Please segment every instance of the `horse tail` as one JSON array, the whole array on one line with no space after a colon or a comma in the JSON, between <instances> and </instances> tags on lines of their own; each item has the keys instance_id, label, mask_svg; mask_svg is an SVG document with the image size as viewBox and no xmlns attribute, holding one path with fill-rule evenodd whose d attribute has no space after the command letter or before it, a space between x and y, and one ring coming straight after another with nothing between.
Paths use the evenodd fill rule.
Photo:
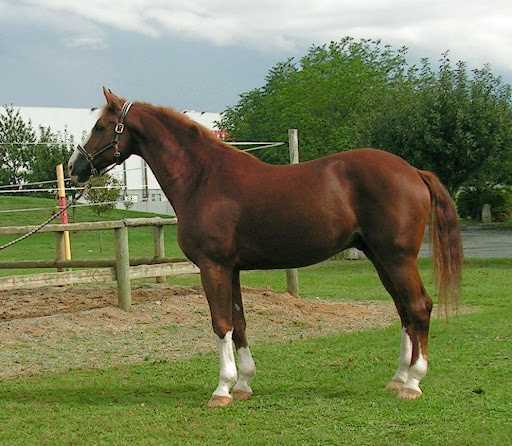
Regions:
<instances>
[{"instance_id":1,"label":"horse tail","mask_svg":"<svg viewBox=\"0 0 512 446\"><path fill-rule=\"evenodd\" d=\"M448 192L436 175L431 172L418 170L419 174L429 189L431 197L431 208L430 237L432 249L434 276L440 306L446 318L452 310L456 310L459 302L460 287L463 252L459 223L455 205Z\"/></svg>"}]
</instances>

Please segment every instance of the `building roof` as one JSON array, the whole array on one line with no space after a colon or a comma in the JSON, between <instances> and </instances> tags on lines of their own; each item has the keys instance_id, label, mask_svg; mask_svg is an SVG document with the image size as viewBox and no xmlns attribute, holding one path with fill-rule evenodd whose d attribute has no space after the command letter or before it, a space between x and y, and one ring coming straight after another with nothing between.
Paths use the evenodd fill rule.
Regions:
<instances>
[{"instance_id":1,"label":"building roof","mask_svg":"<svg viewBox=\"0 0 512 446\"><path fill-rule=\"evenodd\" d=\"M99 116L99 110L94 110L83 108L38 107L14 107L19 110L22 117L26 121L30 120L34 128L43 127L50 127L53 131L60 132L66 131L73 136L75 142L83 142Z\"/></svg>"},{"instance_id":2,"label":"building roof","mask_svg":"<svg viewBox=\"0 0 512 446\"><path fill-rule=\"evenodd\" d=\"M24 120L30 120L33 126L37 128L41 126L46 127L50 127L53 131L60 132L66 131L73 136L75 142L84 142L89 132L98 118L101 109L74 108L52 107L14 107L19 110ZM182 112L204 126L210 129L216 129L215 121L219 121L221 117L220 113L212 112L201 112L190 110L186 110Z\"/></svg>"}]
</instances>

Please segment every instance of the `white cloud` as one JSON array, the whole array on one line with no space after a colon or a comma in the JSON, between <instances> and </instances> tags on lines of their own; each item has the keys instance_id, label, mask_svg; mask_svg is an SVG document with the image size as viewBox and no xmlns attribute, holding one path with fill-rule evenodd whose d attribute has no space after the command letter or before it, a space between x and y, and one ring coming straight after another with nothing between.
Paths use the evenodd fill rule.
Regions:
<instances>
[{"instance_id":1,"label":"white cloud","mask_svg":"<svg viewBox=\"0 0 512 446\"><path fill-rule=\"evenodd\" d=\"M396 46L406 45L412 47L416 54L434 56L449 48L453 55L474 63L490 62L496 66L512 69L512 59L509 54L512 43L512 2L508 0L496 0L488 2L469 0L433 0L429 1L409 0L361 0L357 2L349 0L259 0L189 0L185 2L174 0L23 0L8 8L12 11L28 6L42 17L57 16L63 19L72 18L80 23L75 41L87 42L88 33L83 30L88 26L100 29L106 27L143 34L156 38L179 38L194 39L224 46L233 45L257 48L263 51L291 51L305 45L339 39L344 36L379 38Z\"/></svg>"},{"instance_id":2,"label":"white cloud","mask_svg":"<svg viewBox=\"0 0 512 446\"><path fill-rule=\"evenodd\" d=\"M66 39L65 44L70 47L75 48L87 49L94 50L104 50L107 46L103 38L99 36L77 36Z\"/></svg>"}]
</instances>

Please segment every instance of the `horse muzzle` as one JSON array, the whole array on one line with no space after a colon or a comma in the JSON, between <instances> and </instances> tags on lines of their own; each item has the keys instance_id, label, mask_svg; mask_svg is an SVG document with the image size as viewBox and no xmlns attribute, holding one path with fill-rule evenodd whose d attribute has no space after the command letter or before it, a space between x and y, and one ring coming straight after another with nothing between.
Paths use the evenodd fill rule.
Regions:
<instances>
[{"instance_id":1,"label":"horse muzzle","mask_svg":"<svg viewBox=\"0 0 512 446\"><path fill-rule=\"evenodd\" d=\"M68 170L71 180L73 184L79 184L87 182L91 175L92 175L90 162L81 155L79 151L75 150L70 159L68 163Z\"/></svg>"}]
</instances>

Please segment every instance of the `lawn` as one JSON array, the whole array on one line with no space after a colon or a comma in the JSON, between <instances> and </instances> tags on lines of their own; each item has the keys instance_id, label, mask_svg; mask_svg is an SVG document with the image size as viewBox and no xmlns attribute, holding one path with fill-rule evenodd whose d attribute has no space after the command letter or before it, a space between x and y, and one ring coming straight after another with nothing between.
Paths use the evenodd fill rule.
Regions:
<instances>
[{"instance_id":1,"label":"lawn","mask_svg":"<svg viewBox=\"0 0 512 446\"><path fill-rule=\"evenodd\" d=\"M386 445L391 444L424 445L485 445L510 444L512 440L512 366L512 298L512 260L466 260L464 271L462 301L474 312L444 321L434 319L431 331L431 370L423 382L424 395L419 401L400 401L385 391L384 386L394 372L399 350L399 325L349 334L275 344L259 344L252 347L259 370L254 381L254 398L221 410L207 410L205 404L216 383L218 358L213 354L198 355L189 360L151 362L100 370L71 370L67 373L17 378L0 383L0 444L24 445L99 444L259 444ZM379 300L389 299L368 262L332 261L301 270L300 287L303 298ZM284 290L284 273L280 271L244 273L242 279L244 286L269 286L276 290ZM429 287L431 271L429 262L421 260L420 268ZM170 279L176 284L197 284L197 276ZM47 248L34 241L27 253L42 252ZM75 250L81 253L96 241L93 237ZM142 241L133 245L133 250L145 248Z\"/></svg>"},{"instance_id":2,"label":"lawn","mask_svg":"<svg viewBox=\"0 0 512 446\"><path fill-rule=\"evenodd\" d=\"M46 219L54 209L55 201L50 199L22 197L0 197L0 227L5 226L33 225L38 224ZM73 259L114 258L114 230L92 232L75 232L70 234ZM0 251L0 260L47 260L55 258L55 235L51 233L41 233L19 243L4 251ZM70 212L70 220L75 222L109 220L116 220L125 218L154 217L156 214L122 210L113 210L101 216L96 215L90 208L76 208L75 215ZM130 228L129 233L130 252L133 257L148 256L153 256L153 242L152 227L145 228ZM170 257L184 257L176 242L176 226L165 226L166 255ZM5 213L1 211L15 209L28 209L30 208L48 208L52 210L15 213ZM25 270L16 270L16 274L22 274L46 271L41 269L37 270ZM16 236L0 236L0 244L6 243ZM12 270L0 270L0 275L13 275Z\"/></svg>"}]
</instances>

